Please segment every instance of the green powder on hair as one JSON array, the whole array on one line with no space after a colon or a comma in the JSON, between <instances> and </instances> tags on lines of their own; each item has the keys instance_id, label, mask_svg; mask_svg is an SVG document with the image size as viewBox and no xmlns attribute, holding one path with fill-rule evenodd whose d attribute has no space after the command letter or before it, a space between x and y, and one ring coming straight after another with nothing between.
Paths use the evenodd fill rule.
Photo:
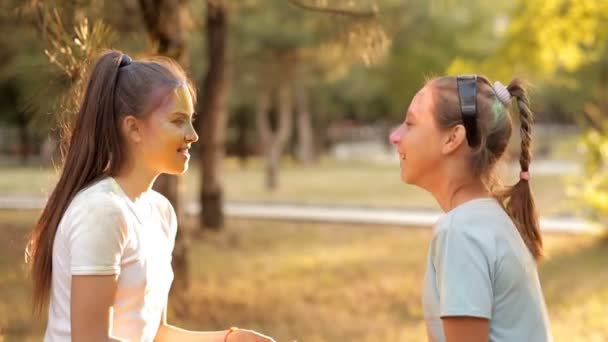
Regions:
<instances>
[{"instance_id":1,"label":"green powder on hair","mask_svg":"<svg viewBox=\"0 0 608 342\"><path fill-rule=\"evenodd\" d=\"M505 115L507 114L507 110L501 101L497 98L493 101L492 108L493 113L494 111L495 119L495 123L496 123L502 120Z\"/></svg>"}]
</instances>

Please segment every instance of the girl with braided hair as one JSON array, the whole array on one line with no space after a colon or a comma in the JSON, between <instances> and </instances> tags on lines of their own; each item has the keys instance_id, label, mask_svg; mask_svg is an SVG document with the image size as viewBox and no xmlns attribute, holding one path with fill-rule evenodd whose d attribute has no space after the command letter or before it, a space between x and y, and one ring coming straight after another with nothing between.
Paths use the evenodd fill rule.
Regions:
<instances>
[{"instance_id":1,"label":"girl with braided hair","mask_svg":"<svg viewBox=\"0 0 608 342\"><path fill-rule=\"evenodd\" d=\"M432 194L444 212L434 228L429 250L423 292L423 306L429 341L498 341L552 341L547 312L538 276L536 262L542 255L542 243L537 212L529 182L531 128L533 117L525 88L520 80L514 80L506 87L497 81L492 85L484 76L464 75L440 77L430 80L414 97L408 109L404 123L389 136L400 156L401 179L406 183L421 187ZM505 152L512 130L511 112L519 116L521 132L520 178L514 186L502 187L496 174L497 163Z\"/></svg>"}]
</instances>

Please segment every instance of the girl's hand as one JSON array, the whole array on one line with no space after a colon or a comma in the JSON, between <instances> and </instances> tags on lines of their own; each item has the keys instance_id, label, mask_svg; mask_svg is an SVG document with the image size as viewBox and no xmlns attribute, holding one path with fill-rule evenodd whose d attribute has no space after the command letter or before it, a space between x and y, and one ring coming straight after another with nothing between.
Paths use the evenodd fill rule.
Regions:
<instances>
[{"instance_id":1,"label":"girl's hand","mask_svg":"<svg viewBox=\"0 0 608 342\"><path fill-rule=\"evenodd\" d=\"M257 332L250 330L243 329L239 329L234 331L227 334L225 341L228 342L275 342L275 340L267 336L261 334Z\"/></svg>"}]
</instances>

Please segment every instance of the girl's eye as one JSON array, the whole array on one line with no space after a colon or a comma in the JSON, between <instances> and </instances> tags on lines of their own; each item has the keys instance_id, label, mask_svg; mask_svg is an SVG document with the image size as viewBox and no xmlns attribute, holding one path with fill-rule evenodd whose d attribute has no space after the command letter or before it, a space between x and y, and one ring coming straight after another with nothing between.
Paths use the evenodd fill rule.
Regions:
<instances>
[{"instance_id":1,"label":"girl's eye","mask_svg":"<svg viewBox=\"0 0 608 342\"><path fill-rule=\"evenodd\" d=\"M173 120L173 124L174 123L178 125L180 125L184 123L184 120L182 119L175 119L177 120Z\"/></svg>"}]
</instances>

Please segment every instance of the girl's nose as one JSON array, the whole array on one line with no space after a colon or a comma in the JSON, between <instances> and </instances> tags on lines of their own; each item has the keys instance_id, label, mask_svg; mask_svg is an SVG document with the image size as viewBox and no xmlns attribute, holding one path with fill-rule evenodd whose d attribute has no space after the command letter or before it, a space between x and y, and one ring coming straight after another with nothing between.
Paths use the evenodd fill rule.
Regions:
<instances>
[{"instance_id":1,"label":"girl's nose","mask_svg":"<svg viewBox=\"0 0 608 342\"><path fill-rule=\"evenodd\" d=\"M399 145L403 132L403 124L390 134L389 138L390 142L394 145Z\"/></svg>"},{"instance_id":2,"label":"girl's nose","mask_svg":"<svg viewBox=\"0 0 608 342\"><path fill-rule=\"evenodd\" d=\"M185 140L189 142L189 143L193 143L199 140L199 136L198 135L193 127L190 127L190 131L187 134L185 138Z\"/></svg>"}]
</instances>

